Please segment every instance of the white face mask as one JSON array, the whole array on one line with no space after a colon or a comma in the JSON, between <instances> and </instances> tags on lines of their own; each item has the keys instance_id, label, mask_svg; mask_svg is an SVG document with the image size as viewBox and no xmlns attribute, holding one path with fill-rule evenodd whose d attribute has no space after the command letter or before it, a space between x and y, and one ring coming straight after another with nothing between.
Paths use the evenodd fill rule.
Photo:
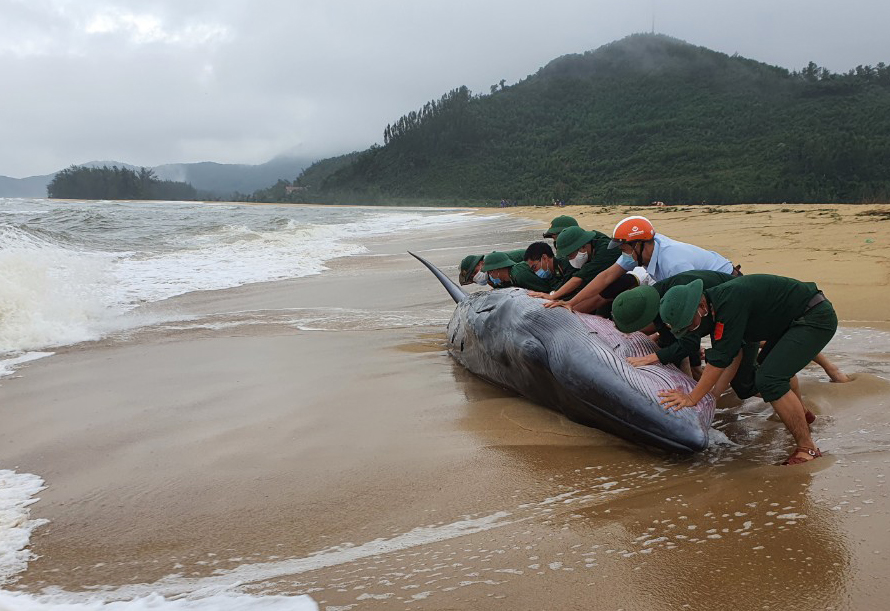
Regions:
<instances>
[{"instance_id":1,"label":"white face mask","mask_svg":"<svg viewBox=\"0 0 890 611\"><path fill-rule=\"evenodd\" d=\"M585 265L588 260L589 255L585 252L579 252L574 258L569 260L569 261L573 268L580 269Z\"/></svg>"},{"instance_id":2,"label":"white face mask","mask_svg":"<svg viewBox=\"0 0 890 611\"><path fill-rule=\"evenodd\" d=\"M479 271L474 275L473 280L476 283L485 286L488 282L488 276L484 271Z\"/></svg>"}]
</instances>

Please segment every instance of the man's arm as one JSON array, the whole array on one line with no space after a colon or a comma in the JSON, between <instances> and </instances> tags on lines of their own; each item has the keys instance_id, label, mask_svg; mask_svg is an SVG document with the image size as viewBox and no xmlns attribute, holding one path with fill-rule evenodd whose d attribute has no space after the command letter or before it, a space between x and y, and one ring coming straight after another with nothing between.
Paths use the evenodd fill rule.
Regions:
<instances>
[{"instance_id":1,"label":"man's arm","mask_svg":"<svg viewBox=\"0 0 890 611\"><path fill-rule=\"evenodd\" d=\"M598 295L582 301L569 307L574 311L582 313L590 313L594 312L607 302L602 297ZM545 307L550 307L551 304L545 304Z\"/></svg>"},{"instance_id":2,"label":"man's arm","mask_svg":"<svg viewBox=\"0 0 890 611\"><path fill-rule=\"evenodd\" d=\"M573 277L568 280L558 289L552 293L534 292L530 293L531 296L549 300L559 300L564 296L570 294L580 286L583 280L579 278Z\"/></svg>"},{"instance_id":3,"label":"man's arm","mask_svg":"<svg viewBox=\"0 0 890 611\"><path fill-rule=\"evenodd\" d=\"M599 296L602 291L627 271L624 268L616 263L601 272L568 302L573 308L578 304L591 298Z\"/></svg>"},{"instance_id":4,"label":"man's arm","mask_svg":"<svg viewBox=\"0 0 890 611\"><path fill-rule=\"evenodd\" d=\"M705 368L696 386L693 391L687 394L682 392L678 389L673 389L659 392L659 396L662 397L661 403L666 409L671 408L678 410L695 405L704 398L707 393L711 391L719 379L721 374L725 368L716 367L708 363Z\"/></svg>"},{"instance_id":5,"label":"man's arm","mask_svg":"<svg viewBox=\"0 0 890 611\"><path fill-rule=\"evenodd\" d=\"M700 350L701 338L696 332L690 332L656 351L659 361L663 364L680 362L683 358L695 356ZM662 332L664 334L670 333L666 329L666 333Z\"/></svg>"}]
</instances>

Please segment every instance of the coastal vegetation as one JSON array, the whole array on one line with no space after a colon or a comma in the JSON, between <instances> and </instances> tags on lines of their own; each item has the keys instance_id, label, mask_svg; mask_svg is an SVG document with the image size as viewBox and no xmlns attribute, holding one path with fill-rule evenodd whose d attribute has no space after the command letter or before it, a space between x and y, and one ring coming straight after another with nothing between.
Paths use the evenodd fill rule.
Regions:
<instances>
[{"instance_id":1,"label":"coastal vegetation","mask_svg":"<svg viewBox=\"0 0 890 611\"><path fill-rule=\"evenodd\" d=\"M512 86L501 82L482 96L460 86L383 127L383 146L314 164L296 179L256 193L248 199L326 203L464 203L477 205L508 200L534 205L560 200L569 203L689 203L874 202L890 200L890 66L860 66L840 75L812 63L797 72L699 47L663 35L637 34L582 54L562 56Z\"/></svg>"},{"instance_id":2,"label":"coastal vegetation","mask_svg":"<svg viewBox=\"0 0 890 611\"><path fill-rule=\"evenodd\" d=\"M158 179L153 170L143 167L138 170L114 166L110 168L106 166L100 167L72 166L57 173L47 186L48 197L66 199L151 200L194 200L198 198L196 189L187 183Z\"/></svg>"}]
</instances>

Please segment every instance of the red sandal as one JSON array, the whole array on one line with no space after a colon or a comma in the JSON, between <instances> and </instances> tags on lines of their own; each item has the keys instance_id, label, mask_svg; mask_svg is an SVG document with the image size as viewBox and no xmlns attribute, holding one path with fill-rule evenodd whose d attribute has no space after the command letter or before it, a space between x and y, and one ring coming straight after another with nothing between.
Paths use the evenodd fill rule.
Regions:
<instances>
[{"instance_id":1,"label":"red sandal","mask_svg":"<svg viewBox=\"0 0 890 611\"><path fill-rule=\"evenodd\" d=\"M796 465L804 463L823 456L818 448L814 449L810 448L797 447L788 458L781 465ZM808 455L812 458L807 459L797 456L802 453Z\"/></svg>"},{"instance_id":2,"label":"red sandal","mask_svg":"<svg viewBox=\"0 0 890 611\"><path fill-rule=\"evenodd\" d=\"M807 409L805 409L805 417L807 424L811 424L815 421L816 417L814 413Z\"/></svg>"}]
</instances>

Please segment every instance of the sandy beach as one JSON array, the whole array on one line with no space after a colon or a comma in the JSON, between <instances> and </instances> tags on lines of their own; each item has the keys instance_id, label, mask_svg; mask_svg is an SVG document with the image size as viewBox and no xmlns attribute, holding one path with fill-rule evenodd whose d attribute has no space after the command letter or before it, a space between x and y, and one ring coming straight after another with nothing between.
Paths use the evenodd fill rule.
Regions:
<instances>
[{"instance_id":1,"label":"sandy beach","mask_svg":"<svg viewBox=\"0 0 890 611\"><path fill-rule=\"evenodd\" d=\"M180 313L187 322L158 324L96 342L77 344L24 367L0 384L0 466L39 475L47 483L30 517L49 520L30 537L35 560L4 589L38 594L57 591L121 600L156 592L168 597L231 590L260 594L309 594L322 609L614 609L877 609L890 593L890 500L884 476L890 459L890 205L754 205L726 207L532 207L476 210L479 221L429 235L393 234L368 243L369 253L336 259L322 275L181 295L146 307L154 313ZM676 456L642 448L580 425L472 376L448 357L443 330L454 305L434 277L405 252L422 254L455 279L463 255L526 246L559 214L573 214L584 228L608 232L624 215L646 214L665 235L716 250L750 273L776 273L816 282L834 304L843 326L826 351L854 380L832 385L817 367L803 371L803 398L819 416L812 430L827 457L794 469L775 466L790 449L790 438L761 400L726 401L714 424L730 441L693 456Z\"/></svg>"},{"instance_id":2,"label":"sandy beach","mask_svg":"<svg viewBox=\"0 0 890 611\"><path fill-rule=\"evenodd\" d=\"M890 204L861 205L785 204L776 205L629 207L618 206L522 207L504 209L509 213L540 221L545 230L553 216L564 214L574 216L584 228L598 230L609 235L617 222L626 216L641 215L650 219L658 231L673 238L719 252L736 264L741 264L743 273L770 273L816 282L829 296L844 323L869 323L886 324L890 319L890 310L884 307L890 297L890 245L887 237L890 230Z\"/></svg>"}]
</instances>

